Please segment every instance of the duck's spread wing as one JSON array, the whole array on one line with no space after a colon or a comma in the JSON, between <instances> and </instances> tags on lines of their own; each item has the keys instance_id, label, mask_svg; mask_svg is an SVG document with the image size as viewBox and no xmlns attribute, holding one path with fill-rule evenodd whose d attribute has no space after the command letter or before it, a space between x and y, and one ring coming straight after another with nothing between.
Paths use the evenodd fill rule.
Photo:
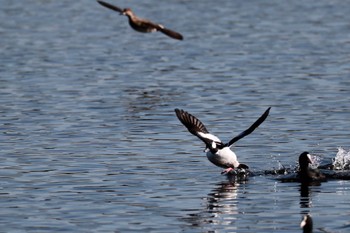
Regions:
<instances>
[{"instance_id":1,"label":"duck's spread wing","mask_svg":"<svg viewBox=\"0 0 350 233\"><path fill-rule=\"evenodd\" d=\"M213 135L210 134L202 122L198 119L189 113L181 109L175 109L175 112L177 117L183 125L187 128L190 133L196 136L202 140L205 144L211 143L212 141L216 141L220 142L220 139L219 139Z\"/></svg>"},{"instance_id":2,"label":"duck's spread wing","mask_svg":"<svg viewBox=\"0 0 350 233\"><path fill-rule=\"evenodd\" d=\"M158 25L160 26L160 29L157 29L166 35L174 39L181 40L183 40L183 36L179 33L164 27L162 25Z\"/></svg>"},{"instance_id":3,"label":"duck's spread wing","mask_svg":"<svg viewBox=\"0 0 350 233\"><path fill-rule=\"evenodd\" d=\"M189 132L196 136L198 136L198 132L205 133L203 134L207 134L209 133L208 131L202 122L194 116L187 112L181 109L175 109L175 112L177 117L183 125L187 128Z\"/></svg>"},{"instance_id":4,"label":"duck's spread wing","mask_svg":"<svg viewBox=\"0 0 350 233\"><path fill-rule=\"evenodd\" d=\"M230 142L226 144L226 146L230 146L237 141L246 136L250 134L262 123L263 123L269 114L271 107L269 107L252 125L247 129L229 141Z\"/></svg>"},{"instance_id":5,"label":"duck's spread wing","mask_svg":"<svg viewBox=\"0 0 350 233\"><path fill-rule=\"evenodd\" d=\"M170 37L174 39L183 40L183 36L179 33L164 27L163 25L154 23L148 20L144 19L140 22L139 21L140 26L151 28L153 28L157 31L159 31Z\"/></svg>"},{"instance_id":6,"label":"duck's spread wing","mask_svg":"<svg viewBox=\"0 0 350 233\"><path fill-rule=\"evenodd\" d=\"M116 11L120 13L123 13L123 10L122 9L118 7L103 1L98 0L97 2L103 6L112 10Z\"/></svg>"}]
</instances>

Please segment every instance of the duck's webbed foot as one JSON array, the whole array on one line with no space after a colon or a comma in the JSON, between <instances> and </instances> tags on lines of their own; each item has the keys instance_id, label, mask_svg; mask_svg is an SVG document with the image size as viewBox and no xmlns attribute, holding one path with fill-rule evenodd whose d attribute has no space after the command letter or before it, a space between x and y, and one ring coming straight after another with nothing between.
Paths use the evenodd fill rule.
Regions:
<instances>
[{"instance_id":1,"label":"duck's webbed foot","mask_svg":"<svg viewBox=\"0 0 350 233\"><path fill-rule=\"evenodd\" d=\"M235 169L230 167L225 169L220 173L223 175L227 174Z\"/></svg>"}]
</instances>

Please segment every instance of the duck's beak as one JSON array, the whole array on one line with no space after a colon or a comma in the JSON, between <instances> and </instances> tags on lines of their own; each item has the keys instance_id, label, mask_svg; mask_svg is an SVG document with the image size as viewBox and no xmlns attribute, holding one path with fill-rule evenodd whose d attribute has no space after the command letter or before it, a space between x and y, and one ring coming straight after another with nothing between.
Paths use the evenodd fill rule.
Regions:
<instances>
[{"instance_id":1,"label":"duck's beak","mask_svg":"<svg viewBox=\"0 0 350 233\"><path fill-rule=\"evenodd\" d=\"M302 220L300 224L300 228L303 228L307 223L307 215L305 215Z\"/></svg>"},{"instance_id":2,"label":"duck's beak","mask_svg":"<svg viewBox=\"0 0 350 233\"><path fill-rule=\"evenodd\" d=\"M307 154L308 160L311 165L313 163L311 154Z\"/></svg>"}]
</instances>

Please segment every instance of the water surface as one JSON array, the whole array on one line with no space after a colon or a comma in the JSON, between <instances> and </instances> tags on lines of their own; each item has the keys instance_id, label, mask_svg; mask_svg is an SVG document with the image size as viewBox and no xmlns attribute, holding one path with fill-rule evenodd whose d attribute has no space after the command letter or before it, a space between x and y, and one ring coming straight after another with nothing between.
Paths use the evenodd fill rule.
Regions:
<instances>
[{"instance_id":1,"label":"water surface","mask_svg":"<svg viewBox=\"0 0 350 233\"><path fill-rule=\"evenodd\" d=\"M306 150L325 159L334 158L339 146L349 150L350 84L349 74L350 68L350 6L344 1L235 1L221 0L214 4L210 1L151 1L147 2L131 1L117 2L122 7L132 7L140 17L149 18L183 34L185 41L173 40L160 33L142 34L132 31L124 18L92 1L50 1L28 0L26 4L16 1L1 1L0 20L0 98L1 198L0 229L4 232L287 232L300 232L299 225L302 214L312 213L315 227L337 232L349 232L349 181L336 180L302 189L298 183L279 183L270 176L256 176L244 182L234 183L219 174L221 170L209 163L202 152L202 142L189 133L176 118L173 108L183 108L202 120L210 131L227 141L245 129L261 115L267 107L272 106L270 117L251 135L239 141L234 148L241 162L248 164L255 171L270 170L282 165L294 167L299 154Z\"/></svg>"}]
</instances>

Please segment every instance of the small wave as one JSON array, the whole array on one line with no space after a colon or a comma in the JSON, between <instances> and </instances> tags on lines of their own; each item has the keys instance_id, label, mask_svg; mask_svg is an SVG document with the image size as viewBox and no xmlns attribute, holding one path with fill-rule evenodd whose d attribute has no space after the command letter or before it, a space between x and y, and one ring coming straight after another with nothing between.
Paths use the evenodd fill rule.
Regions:
<instances>
[{"instance_id":1,"label":"small wave","mask_svg":"<svg viewBox=\"0 0 350 233\"><path fill-rule=\"evenodd\" d=\"M350 150L347 151L339 146L337 153L335 157L331 159L325 159L317 155L311 155L312 164L309 165L311 169L320 170L322 174L326 176L329 179L333 179L350 180ZM249 177L254 176L271 175L273 176L278 175L277 179L282 181L289 182L298 182L299 178L297 177L299 169L299 165L297 161L295 165L283 165L275 156L271 156L271 160L275 165L272 170L254 171L247 170L243 169L236 169L229 173L229 177L235 177L236 181L246 181Z\"/></svg>"}]
</instances>

